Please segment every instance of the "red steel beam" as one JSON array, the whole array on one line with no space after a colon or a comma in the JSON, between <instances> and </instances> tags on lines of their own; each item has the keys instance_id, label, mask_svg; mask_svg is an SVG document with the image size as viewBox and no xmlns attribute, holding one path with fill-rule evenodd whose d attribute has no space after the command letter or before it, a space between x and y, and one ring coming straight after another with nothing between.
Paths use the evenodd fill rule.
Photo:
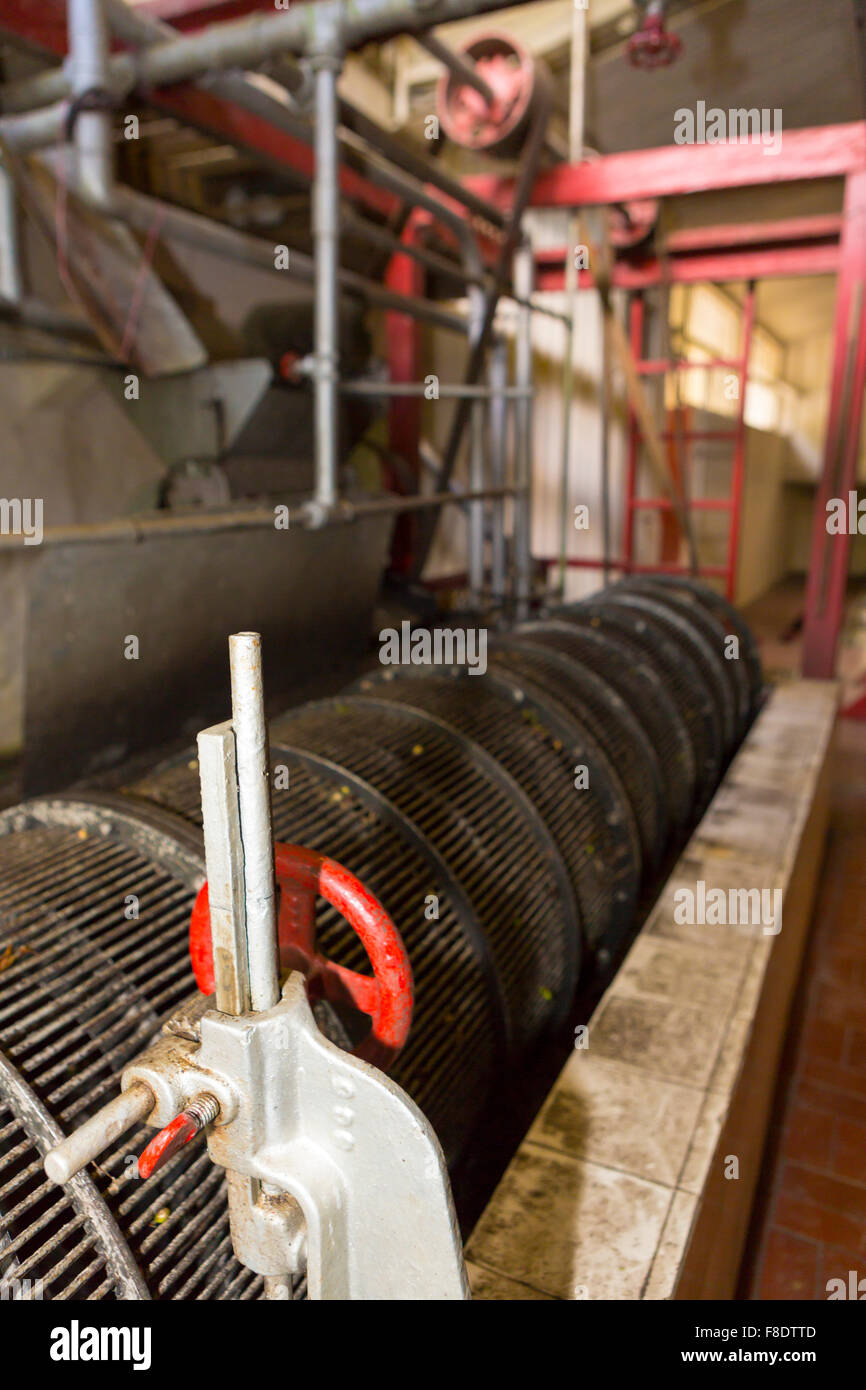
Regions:
<instances>
[{"instance_id":1,"label":"red steel beam","mask_svg":"<svg viewBox=\"0 0 866 1390\"><path fill-rule=\"evenodd\" d=\"M385 316L385 332L390 382L397 383L418 381L422 373L422 338L420 322L404 314L389 311ZM418 480L422 403L419 397L395 397L390 401L388 413L388 436L390 449L408 465L413 475L415 491L419 490ZM424 268L408 255L396 253L391 258L386 269L385 282L388 287L402 294L418 297L423 296L425 284ZM401 575L411 573L415 558L414 552L418 518L407 514L397 519L392 540L391 569ZM411 245L429 218L425 212L416 212L410 218L402 234L402 243ZM407 481L392 475L388 480L391 490L407 492Z\"/></svg>"},{"instance_id":2,"label":"red steel beam","mask_svg":"<svg viewBox=\"0 0 866 1390\"><path fill-rule=\"evenodd\" d=\"M676 254L743 246L761 247L793 242L838 241L843 225L842 214L829 214L753 223L735 223L674 230L666 237L666 248L669 253Z\"/></svg>"},{"instance_id":3,"label":"red steel beam","mask_svg":"<svg viewBox=\"0 0 866 1390\"><path fill-rule=\"evenodd\" d=\"M635 263L620 261L613 267L612 280L614 287L631 290L640 290L664 283L694 283L702 281L725 282L766 278L837 273L841 251L837 245L819 242L813 245L764 248L716 252L709 254L671 257L665 267L656 257ZM536 289L540 291L562 291L565 286L564 266L567 250L558 249L538 254L539 267L536 274ZM591 288L595 284L590 271L580 270L579 275L580 288Z\"/></svg>"},{"instance_id":4,"label":"red steel beam","mask_svg":"<svg viewBox=\"0 0 866 1390\"><path fill-rule=\"evenodd\" d=\"M803 657L803 671L806 676L829 678L834 675L837 646L843 617L851 539L847 529L838 534L828 534L828 500L842 498L847 505L850 491L855 490L866 380L866 172L862 171L850 176L847 183L836 302L833 363L827 431L821 480L816 492L810 566L806 597Z\"/></svg>"},{"instance_id":5,"label":"red steel beam","mask_svg":"<svg viewBox=\"0 0 866 1390\"><path fill-rule=\"evenodd\" d=\"M672 145L603 156L596 161L558 165L537 178L530 200L530 206L565 207L615 203L731 188L846 175L866 167L866 121L785 131L778 154L768 154L760 141L739 141L715 144ZM510 207L514 184L512 179L483 175L465 180L476 193L501 207Z\"/></svg>"},{"instance_id":6,"label":"red steel beam","mask_svg":"<svg viewBox=\"0 0 866 1390\"><path fill-rule=\"evenodd\" d=\"M265 120L189 84L178 84L170 87L155 89L147 95L148 104L212 135L291 169L305 179L313 178L314 156L310 145L276 129ZM58 56L65 56L67 51L65 0L3 0L0 16L0 30ZM341 163L340 186L345 195L384 216L390 216L401 206L400 200Z\"/></svg>"}]
</instances>

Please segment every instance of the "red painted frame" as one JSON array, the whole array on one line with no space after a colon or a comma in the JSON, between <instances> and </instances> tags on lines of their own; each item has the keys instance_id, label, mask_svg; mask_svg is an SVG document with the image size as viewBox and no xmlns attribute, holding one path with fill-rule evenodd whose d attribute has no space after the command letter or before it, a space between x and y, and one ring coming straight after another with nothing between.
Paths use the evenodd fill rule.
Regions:
<instances>
[{"instance_id":1,"label":"red painted frame","mask_svg":"<svg viewBox=\"0 0 866 1390\"><path fill-rule=\"evenodd\" d=\"M846 191L842 217L814 217L682 232L671 238L666 267L651 257L641 262L619 262L614 271L614 285L635 290L663 282L690 283L700 280L757 280L768 277L833 273L838 277L829 417L821 478L816 495L805 617L803 674L832 678L844 608L850 536L828 536L826 503L832 497L845 497L855 483L866 386L866 121L849 124L786 132L778 156L766 156L758 143L744 142L711 146L674 146L615 155L551 170L535 183L531 205L575 207L816 178L845 177ZM539 253L538 289L564 289L565 250ZM510 197L510 181L486 177L470 180L474 191L498 204ZM601 568L601 560L573 559L568 564L576 568ZM613 569L628 569L628 533L625 560L614 562ZM591 276L582 271L581 284L592 284ZM648 370L664 370L664 364L647 364ZM632 469L630 438L628 470Z\"/></svg>"},{"instance_id":2,"label":"red painted frame","mask_svg":"<svg viewBox=\"0 0 866 1390\"><path fill-rule=\"evenodd\" d=\"M804 669L811 675L831 676L842 616L850 538L827 536L826 501L855 479L866 377L866 311L864 307L866 264L866 121L785 132L780 152L769 156L760 142L742 141L712 145L676 145L617 154L574 165L559 165L537 179L530 202L532 206L575 207L815 178L846 177L846 200L838 246L831 230L813 228L805 243L782 245L787 237L776 235L771 246L757 244L750 228L706 246L680 244L672 258L674 279L759 279L769 275L837 273L838 284L830 410L822 476L817 496L806 613ZM309 148L255 118L184 83L151 94L158 108L310 177ZM4 0L0 29L56 56L66 55L65 0ZM148 0L150 12L175 21L181 27L262 7L256 0ZM343 189L349 196L382 213L390 196L353 171L343 169ZM483 176L466 181L482 196L507 209L513 196L513 180ZM638 267L618 267L616 283L635 289L660 281L662 268L651 261ZM559 288L560 270L541 267L539 289Z\"/></svg>"}]
</instances>

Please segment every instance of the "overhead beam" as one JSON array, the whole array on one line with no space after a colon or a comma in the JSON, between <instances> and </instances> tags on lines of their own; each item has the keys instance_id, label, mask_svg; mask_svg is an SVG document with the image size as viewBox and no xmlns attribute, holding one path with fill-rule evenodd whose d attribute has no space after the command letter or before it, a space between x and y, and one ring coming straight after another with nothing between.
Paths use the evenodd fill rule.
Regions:
<instances>
[{"instance_id":1,"label":"overhead beam","mask_svg":"<svg viewBox=\"0 0 866 1390\"><path fill-rule=\"evenodd\" d=\"M839 245L832 243L817 243L810 246L793 246L726 251L682 257L669 257L664 263L654 256L637 263L620 261L613 268L611 280L615 289L640 290L663 284L690 284L707 281L726 282L837 273L840 260ZM565 265L565 248L539 253L537 261L536 290L546 292L563 292L566 286ZM580 289L593 287L595 282L589 271L581 270L579 274Z\"/></svg>"},{"instance_id":2,"label":"overhead beam","mask_svg":"<svg viewBox=\"0 0 866 1390\"><path fill-rule=\"evenodd\" d=\"M778 154L770 154L759 141L674 145L608 155L593 161L558 166L538 176L529 203L535 207L573 207L619 203L638 199L665 197L733 188L841 176L866 168L866 120L842 124L785 131ZM467 179L465 184L480 196L503 208L510 205L515 181L485 174Z\"/></svg>"}]
</instances>

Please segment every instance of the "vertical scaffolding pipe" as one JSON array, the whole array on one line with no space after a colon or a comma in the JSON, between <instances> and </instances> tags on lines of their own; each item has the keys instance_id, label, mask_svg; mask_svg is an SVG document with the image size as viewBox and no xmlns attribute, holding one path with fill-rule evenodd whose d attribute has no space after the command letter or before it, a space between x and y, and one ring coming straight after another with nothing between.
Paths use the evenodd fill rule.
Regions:
<instances>
[{"instance_id":1,"label":"vertical scaffolding pipe","mask_svg":"<svg viewBox=\"0 0 866 1390\"><path fill-rule=\"evenodd\" d=\"M99 93L106 95L109 82L109 29L101 0L68 0L67 15L73 97L79 99ZM78 185L87 200L107 204L113 194L113 154L111 116L107 110L92 110L80 109L77 114L74 129Z\"/></svg>"},{"instance_id":2,"label":"vertical scaffolding pipe","mask_svg":"<svg viewBox=\"0 0 866 1390\"><path fill-rule=\"evenodd\" d=\"M264 705L260 633L244 632L229 637L232 705L232 724L235 736L240 828L244 862L244 892L251 1009L255 1011L270 1010L279 1000L275 875L270 793L270 763Z\"/></svg>"},{"instance_id":3,"label":"vertical scaffolding pipe","mask_svg":"<svg viewBox=\"0 0 866 1390\"><path fill-rule=\"evenodd\" d=\"M506 482L507 404L508 349L505 340L497 340L491 350L488 366L488 383L491 390L488 433L490 456L491 488L503 488ZM506 593L505 497L492 499L491 508L491 591L494 604L503 604Z\"/></svg>"},{"instance_id":4,"label":"vertical scaffolding pipe","mask_svg":"<svg viewBox=\"0 0 866 1390\"><path fill-rule=\"evenodd\" d=\"M485 504L481 498L468 503L468 567L470 603L473 608L480 606L484 583L484 518ZM485 482L485 402L479 399L472 404L470 441L469 490L473 492L484 490ZM479 341L483 327L485 300L483 292L475 285L469 289L470 315L469 344L471 354Z\"/></svg>"},{"instance_id":5,"label":"vertical scaffolding pipe","mask_svg":"<svg viewBox=\"0 0 866 1390\"><path fill-rule=\"evenodd\" d=\"M315 366L314 389L315 423L315 505L323 511L331 510L337 500L339 330L338 306L339 234L339 200L337 122L338 116L337 83L340 62L331 55L319 55L314 61L315 99L315 168L312 223L315 267Z\"/></svg>"},{"instance_id":6,"label":"vertical scaffolding pipe","mask_svg":"<svg viewBox=\"0 0 866 1390\"><path fill-rule=\"evenodd\" d=\"M515 407L514 548L516 615L520 622L528 618L531 588L531 490L532 456L532 405L529 393L532 385L532 311L529 305L533 289L534 273L533 249L530 242L524 241L515 253L513 279L515 294L523 301L517 312L515 371L516 385L525 392L518 399Z\"/></svg>"},{"instance_id":7,"label":"vertical scaffolding pipe","mask_svg":"<svg viewBox=\"0 0 866 1390\"><path fill-rule=\"evenodd\" d=\"M21 270L20 240L17 198L14 183L9 173L0 166L0 295L6 300L19 304L23 296L23 282Z\"/></svg>"}]
</instances>

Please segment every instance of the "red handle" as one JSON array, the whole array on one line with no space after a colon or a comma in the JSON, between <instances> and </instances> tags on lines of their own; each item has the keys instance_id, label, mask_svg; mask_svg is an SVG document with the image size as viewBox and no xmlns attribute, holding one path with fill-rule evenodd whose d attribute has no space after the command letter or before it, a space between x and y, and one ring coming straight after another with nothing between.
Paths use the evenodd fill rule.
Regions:
<instances>
[{"instance_id":1,"label":"red handle","mask_svg":"<svg viewBox=\"0 0 866 1390\"><path fill-rule=\"evenodd\" d=\"M276 880L280 895L278 929L281 969L298 969L306 976L311 992L332 1002L350 1003L373 1020L369 1036L355 1050L354 1054L387 1070L405 1043L410 1028L413 1005L413 984L409 959L399 933L383 907L355 876L335 861L298 845L275 844ZM360 938L374 971L370 977L331 962L315 950L315 900L319 895L341 913ZM197 894L190 922L190 952L193 970L199 989L208 996L215 987L207 882Z\"/></svg>"}]
</instances>

